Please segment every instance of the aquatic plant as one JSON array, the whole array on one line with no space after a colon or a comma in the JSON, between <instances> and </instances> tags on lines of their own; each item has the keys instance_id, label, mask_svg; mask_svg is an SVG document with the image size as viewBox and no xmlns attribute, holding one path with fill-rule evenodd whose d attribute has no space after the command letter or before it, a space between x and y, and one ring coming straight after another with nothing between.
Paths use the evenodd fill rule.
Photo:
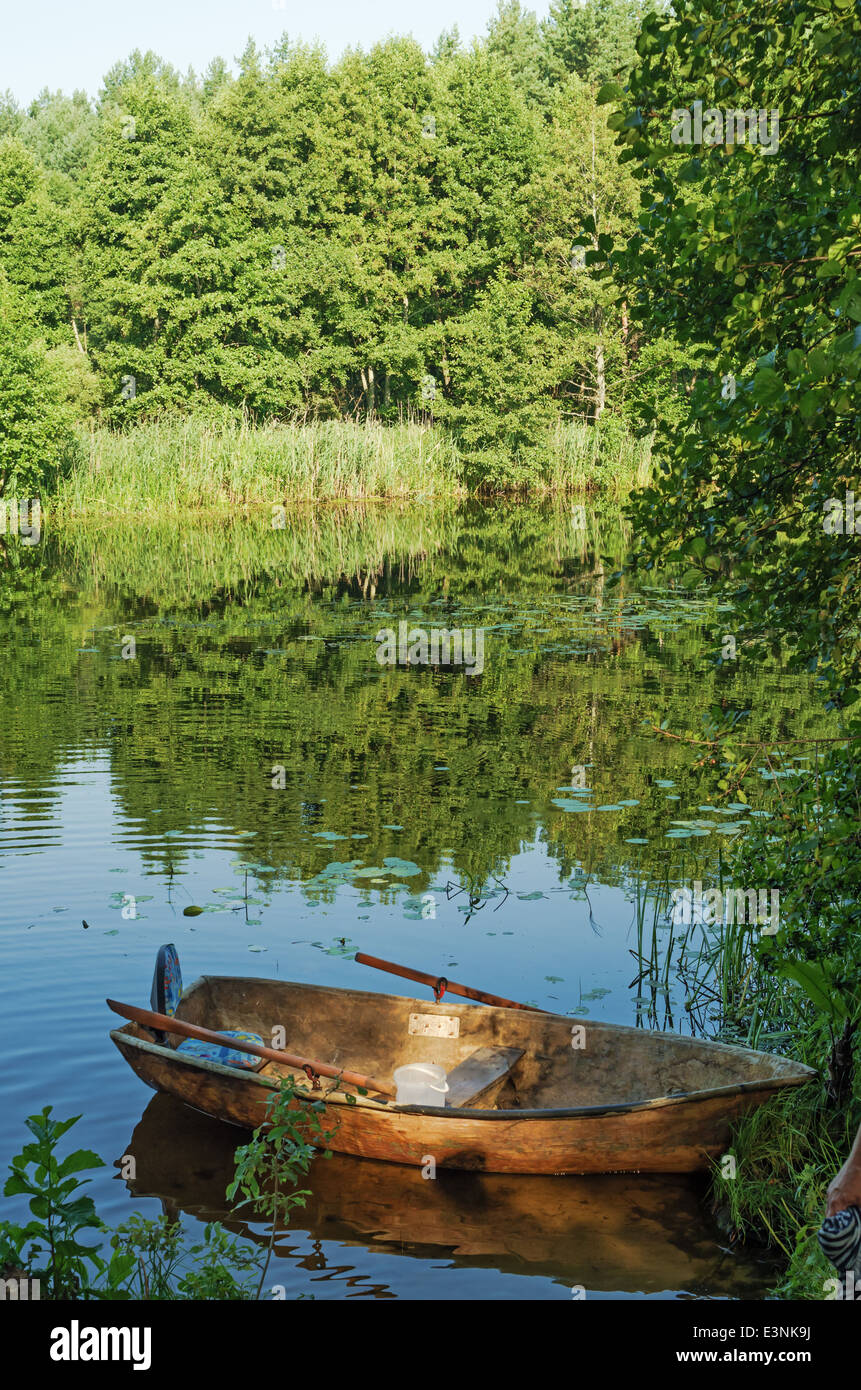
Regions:
<instances>
[{"instance_id":1,"label":"aquatic plant","mask_svg":"<svg viewBox=\"0 0 861 1390\"><path fill-rule=\"evenodd\" d=\"M232 1238L219 1222L206 1223L201 1241L190 1241L180 1223L164 1216L152 1221L136 1213L113 1231L100 1219L92 1198L81 1191L92 1180L79 1175L106 1166L94 1151L78 1149L59 1159L58 1142L82 1117L56 1120L49 1105L25 1122L35 1139L13 1158L3 1192L6 1198L26 1197L32 1218L24 1224L0 1219L0 1273L7 1279L38 1281L36 1296L43 1299L190 1300L261 1298L277 1227L285 1225L293 1208L303 1205L309 1192L296 1190L296 1183L306 1173L316 1152L305 1136L321 1132L316 1103L291 1110L297 1090L288 1078L272 1097L268 1115L272 1128L258 1128L250 1143L237 1151L237 1173L228 1195L241 1192L257 1211L270 1215L274 1232L265 1256ZM84 1243L83 1232L92 1232L96 1243Z\"/></svg>"},{"instance_id":2,"label":"aquatic plant","mask_svg":"<svg viewBox=\"0 0 861 1390\"><path fill-rule=\"evenodd\" d=\"M312 1141L313 1136L326 1143L332 1131L324 1132L321 1121L326 1106L305 1087L299 1086L291 1076L281 1077L279 1087L267 1098L265 1119L254 1132L249 1143L237 1149L235 1175L227 1190L227 1196L232 1202L239 1193L242 1199L237 1206L251 1205L256 1214L269 1219L270 1234L256 1296L261 1296L278 1229L288 1224L291 1212L297 1207L304 1207L311 1190L296 1186L307 1173L319 1150ZM355 1097L347 1093L347 1103L355 1104ZM324 1148L323 1158L331 1158L331 1152Z\"/></svg>"}]
</instances>

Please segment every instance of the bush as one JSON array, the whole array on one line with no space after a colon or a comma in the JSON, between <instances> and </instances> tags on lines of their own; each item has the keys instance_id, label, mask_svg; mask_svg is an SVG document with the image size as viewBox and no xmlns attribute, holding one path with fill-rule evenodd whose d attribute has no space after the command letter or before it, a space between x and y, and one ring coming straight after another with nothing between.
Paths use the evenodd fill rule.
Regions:
<instances>
[{"instance_id":1,"label":"bush","mask_svg":"<svg viewBox=\"0 0 861 1390\"><path fill-rule=\"evenodd\" d=\"M37 341L24 309L0 273L0 496L36 496L49 489L57 476L71 465L76 449L72 426L72 412L68 399L41 343Z\"/></svg>"},{"instance_id":2,"label":"bush","mask_svg":"<svg viewBox=\"0 0 861 1390\"><path fill-rule=\"evenodd\" d=\"M450 426L465 462L469 487L524 487L539 483L551 465L553 428L557 421L557 409L547 393L552 380L550 343L540 325L534 323L530 290L497 276L459 326L452 350L450 395L435 403L435 415Z\"/></svg>"}]
</instances>

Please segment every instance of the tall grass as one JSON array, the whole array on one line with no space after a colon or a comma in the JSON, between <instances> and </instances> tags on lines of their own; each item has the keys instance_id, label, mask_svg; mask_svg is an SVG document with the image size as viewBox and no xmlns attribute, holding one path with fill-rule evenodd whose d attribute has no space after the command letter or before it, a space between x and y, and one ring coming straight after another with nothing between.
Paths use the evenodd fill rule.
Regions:
<instances>
[{"instance_id":1,"label":"tall grass","mask_svg":"<svg viewBox=\"0 0 861 1390\"><path fill-rule=\"evenodd\" d=\"M50 508L55 518L89 515L165 515L207 510L226 512L237 507L307 502L412 498L457 498L467 495L463 463L452 435L443 428L414 421L391 424L332 421L253 425L193 417L146 422L122 432L99 427L81 435L81 462L59 482ZM617 497L649 477L649 450L612 420L605 429L569 422L556 429L552 459L546 477L536 480L534 492L604 490Z\"/></svg>"},{"instance_id":2,"label":"tall grass","mask_svg":"<svg viewBox=\"0 0 861 1390\"><path fill-rule=\"evenodd\" d=\"M733 1240L759 1242L781 1257L783 1270L772 1297L822 1299L835 1272L821 1252L816 1235L824 1214L827 1186L847 1156L861 1113L859 1094L842 1113L828 1103L821 1083L813 1079L806 1087L779 1095L735 1123L729 1151L736 1161L731 1169L721 1162L714 1165L711 1196L719 1218ZM782 981L756 969L754 945L760 930L753 924L693 921L674 930L670 905L669 878L635 881L637 984L649 1027L674 1027L670 1004L671 976L686 989L685 1009L699 1034L715 1037L722 1041L787 1053L815 1068L822 1066L823 1036L799 1008L798 995ZM723 856L718 861L716 886L725 891ZM659 1000L664 999L664 1018L659 1017Z\"/></svg>"},{"instance_id":3,"label":"tall grass","mask_svg":"<svg viewBox=\"0 0 861 1390\"><path fill-rule=\"evenodd\" d=\"M651 441L635 437L616 418L608 417L606 424L594 426L579 422L567 422L558 426L556 433L553 468L546 485L553 490L589 491L600 490L615 498L623 497L636 488L647 485L652 476Z\"/></svg>"},{"instance_id":4,"label":"tall grass","mask_svg":"<svg viewBox=\"0 0 861 1390\"><path fill-rule=\"evenodd\" d=\"M192 416L185 420L165 420L141 424L124 433L98 428L84 438L84 461L59 485L54 507L62 514L98 511L110 513L168 512L329 499L333 500L458 495L461 491L459 458L447 435L416 424L384 426L377 424L356 425L342 422L217 426Z\"/></svg>"},{"instance_id":5,"label":"tall grass","mask_svg":"<svg viewBox=\"0 0 861 1390\"><path fill-rule=\"evenodd\" d=\"M761 1242L782 1255L785 1270L771 1297L816 1300L826 1298L826 1281L835 1277L835 1271L822 1253L816 1236L824 1214L827 1187L848 1154L858 1119L857 1113L836 1113L825 1106L821 1087L813 1083L801 1089L780 1094L735 1124L730 1151L736 1160L734 1172L717 1163L713 1175L712 1200L720 1219L732 1239ZM817 1056L800 1046L801 1059L814 1064Z\"/></svg>"}]
</instances>

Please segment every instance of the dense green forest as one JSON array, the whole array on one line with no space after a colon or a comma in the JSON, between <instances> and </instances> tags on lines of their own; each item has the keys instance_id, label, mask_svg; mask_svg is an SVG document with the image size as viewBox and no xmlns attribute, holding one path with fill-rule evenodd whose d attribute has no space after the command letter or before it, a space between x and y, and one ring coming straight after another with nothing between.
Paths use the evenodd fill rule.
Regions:
<instances>
[{"instance_id":1,"label":"dense green forest","mask_svg":"<svg viewBox=\"0 0 861 1390\"><path fill-rule=\"evenodd\" d=\"M861 376L861 6L857 0L764 0L752 18L727 0L638 5L634 0L555 0L545 21L505 0L479 43L444 34L429 54L404 37L330 61L319 48L288 42L194 76L138 52L109 72L97 101L47 92L27 109L0 102L0 497L43 491L74 515L97 511L97 524L53 532L41 549L1 545L0 625L20 661L3 675L2 719L18 765L43 778L88 735L114 746L118 795L139 813L265 823L271 799L264 771L292 753L295 800L340 806L354 777L370 789L374 822L406 820L407 801L420 801L427 884L444 862L477 883L502 870L529 833L534 799L563 872L580 860L607 878L667 865L641 850L658 769L725 811L762 810L727 856L734 881L780 886L780 930L715 957L716 979L749 1038L771 1035L820 1070L824 1085L741 1126L735 1146L742 1181L715 1180L734 1229L781 1245L795 1293L822 1283L815 1238L826 1184L861 1115L861 931L861 629L859 380ZM343 615L378 598L394 610L490 618L500 662L471 687L444 678L417 691L407 671L366 683L370 642ZM637 745L636 795L587 832L528 770L565 764L571 742L615 768L645 721L660 744ZM638 486L618 527L599 517L581 537L560 497L540 502L553 516L551 549L536 542L531 499L506 502L481 526L451 500L466 491L612 484L622 473ZM280 532L259 516L174 544L176 513L212 502L417 497L415 511L296 511ZM82 634L108 606L109 630L140 628L143 681ZM317 859L297 859L288 821L268 833L267 861L328 892ZM667 585L681 630L668 645L649 599L656 637L642 637L634 598ZM457 786L445 802L436 783L434 724L458 731L447 766ZM101 682L120 719L82 725L76 697ZM237 638L221 612L235 596L272 647ZM730 115L771 120L774 142L726 139ZM601 588L592 630L578 624L578 586L588 565ZM532 607L534 575L567 585L565 613ZM775 683L775 670L807 673L819 699L797 705ZM692 667L697 622L726 645L708 673ZM175 766L165 751L188 710L205 730ZM208 764L216 747L250 770L213 788ZM241 747L225 716L230 699L248 701ZM164 510L149 526L115 522L125 498L130 511ZM343 806L339 835L370 837L359 814ZM279 664L287 643L307 639L288 682ZM39 661L51 660L51 698L34 700ZM56 607L32 643L32 612L44 597ZM576 703L571 658L589 675L589 698ZM505 806L488 811L475 792L481 774ZM132 775L141 761L152 777L143 791ZM476 736L495 752L479 767Z\"/></svg>"},{"instance_id":2,"label":"dense green forest","mask_svg":"<svg viewBox=\"0 0 861 1390\"><path fill-rule=\"evenodd\" d=\"M152 53L135 53L108 72L97 101L46 91L24 111L7 95L0 108L0 479L33 491L81 449L74 426L91 419L111 428L193 413L213 425L317 420L439 423L455 437L463 467L478 482L513 484L535 482L559 448L560 422L604 423L616 442L636 405L666 403L682 356L670 334L637 327L575 243L589 215L599 237L634 230L637 184L621 163L596 92L631 66L643 7L639 0L558 0L542 24L516 0L503 0L484 41L465 46L454 32L443 34L429 55L410 38L395 38L330 63L321 48L284 41L263 55L249 42L234 74L219 60L201 76L177 73Z\"/></svg>"}]
</instances>

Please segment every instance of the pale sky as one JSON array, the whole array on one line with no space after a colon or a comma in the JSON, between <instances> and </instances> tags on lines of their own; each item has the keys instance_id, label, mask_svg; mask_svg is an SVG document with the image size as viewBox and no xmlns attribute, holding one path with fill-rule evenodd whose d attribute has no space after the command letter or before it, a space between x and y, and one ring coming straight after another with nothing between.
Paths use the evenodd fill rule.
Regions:
<instances>
[{"instance_id":1,"label":"pale sky","mask_svg":"<svg viewBox=\"0 0 861 1390\"><path fill-rule=\"evenodd\" d=\"M261 48L273 44L285 31L292 39L321 40L333 58L349 45L369 46L391 34L411 33L426 50L433 45L440 32L457 24L464 40L483 34L496 7L495 0L410 0L400 5L394 0L319 0L315 5L293 0L64 0L0 0L0 91L9 89L22 105L33 99L44 87L71 92L80 87L95 96L108 68L137 48L151 49L183 73L189 66L202 73L212 58L221 56L232 66L251 35ZM541 18L547 13L549 0L527 1L526 6Z\"/></svg>"}]
</instances>

